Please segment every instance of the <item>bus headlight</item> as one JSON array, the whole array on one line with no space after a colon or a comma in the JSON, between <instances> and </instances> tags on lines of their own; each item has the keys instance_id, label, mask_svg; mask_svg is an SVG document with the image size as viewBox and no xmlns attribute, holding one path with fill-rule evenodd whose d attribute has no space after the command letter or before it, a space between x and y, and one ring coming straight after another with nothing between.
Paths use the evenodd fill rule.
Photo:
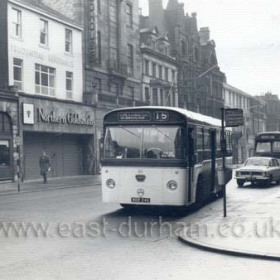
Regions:
<instances>
[{"instance_id":1,"label":"bus headlight","mask_svg":"<svg viewBox=\"0 0 280 280\"><path fill-rule=\"evenodd\" d=\"M116 185L114 180L112 179L108 179L106 182L107 187L111 189L115 188L115 184Z\"/></svg>"},{"instance_id":2,"label":"bus headlight","mask_svg":"<svg viewBox=\"0 0 280 280\"><path fill-rule=\"evenodd\" d=\"M169 181L167 184L167 186L171 191L172 189L172 191L177 189L178 185L177 186L177 182L173 181Z\"/></svg>"}]
</instances>

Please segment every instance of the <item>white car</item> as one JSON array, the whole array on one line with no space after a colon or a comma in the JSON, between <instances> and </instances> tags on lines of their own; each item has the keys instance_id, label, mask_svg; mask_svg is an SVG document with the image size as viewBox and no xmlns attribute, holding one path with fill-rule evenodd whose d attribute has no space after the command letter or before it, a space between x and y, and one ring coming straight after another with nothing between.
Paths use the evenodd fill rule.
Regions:
<instances>
[{"instance_id":1,"label":"white car","mask_svg":"<svg viewBox=\"0 0 280 280\"><path fill-rule=\"evenodd\" d=\"M243 166L237 169L235 175L236 180L237 178L237 183L239 187L242 187L245 182L251 182L252 184L257 183L262 183L266 185L266 186L270 186L272 181L276 181L276 183L280 183L280 166L278 161L276 158L268 157L252 157L247 159Z\"/></svg>"}]
</instances>

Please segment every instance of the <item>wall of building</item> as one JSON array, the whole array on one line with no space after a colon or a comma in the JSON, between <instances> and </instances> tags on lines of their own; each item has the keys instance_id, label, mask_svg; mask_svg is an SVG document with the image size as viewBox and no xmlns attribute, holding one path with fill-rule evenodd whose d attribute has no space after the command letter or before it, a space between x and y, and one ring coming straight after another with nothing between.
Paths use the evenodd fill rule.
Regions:
<instances>
[{"instance_id":1,"label":"wall of building","mask_svg":"<svg viewBox=\"0 0 280 280\"><path fill-rule=\"evenodd\" d=\"M8 37L9 55L9 84L13 84L13 58L23 59L23 92L30 94L35 94L35 64L38 64L50 67L55 68L55 98L66 99L66 88L65 83L66 75L66 71L73 72L73 95L72 99L75 101L82 101L83 82L82 39L82 31L74 26L52 18L45 13L33 10L26 5L16 5L9 2L8 11L8 27L9 33ZM11 15L13 7L20 10L22 19L21 37L15 37L12 32L12 20ZM48 45L40 45L40 19L45 19L48 23ZM73 31L73 49L72 53L65 53L65 27Z\"/></svg>"}]
</instances>

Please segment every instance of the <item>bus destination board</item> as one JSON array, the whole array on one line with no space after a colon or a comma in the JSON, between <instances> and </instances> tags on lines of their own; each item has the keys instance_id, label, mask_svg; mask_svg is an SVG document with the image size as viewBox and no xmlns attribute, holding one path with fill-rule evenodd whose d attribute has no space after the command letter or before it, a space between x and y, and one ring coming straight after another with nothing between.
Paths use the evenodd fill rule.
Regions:
<instances>
[{"instance_id":1,"label":"bus destination board","mask_svg":"<svg viewBox=\"0 0 280 280\"><path fill-rule=\"evenodd\" d=\"M129 122L148 122L152 121L157 122L165 122L169 121L169 113L165 111L157 111L152 114L152 112L139 111L137 112L119 112L118 115L118 121Z\"/></svg>"},{"instance_id":2,"label":"bus destination board","mask_svg":"<svg viewBox=\"0 0 280 280\"><path fill-rule=\"evenodd\" d=\"M121 121L151 121L151 112L120 112L122 113L118 113L118 120Z\"/></svg>"}]
</instances>

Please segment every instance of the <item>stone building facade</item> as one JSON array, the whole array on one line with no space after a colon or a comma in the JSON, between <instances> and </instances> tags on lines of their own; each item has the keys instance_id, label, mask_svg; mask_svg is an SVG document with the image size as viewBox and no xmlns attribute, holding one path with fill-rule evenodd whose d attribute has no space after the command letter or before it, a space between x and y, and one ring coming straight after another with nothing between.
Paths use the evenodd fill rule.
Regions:
<instances>
[{"instance_id":1,"label":"stone building facade","mask_svg":"<svg viewBox=\"0 0 280 280\"><path fill-rule=\"evenodd\" d=\"M150 29L145 27L145 22L141 21L140 38L140 43L142 58L142 98L148 105L161 106L171 106L178 107L178 98L177 75L178 74L177 67L177 61L170 54L170 45L168 37L166 34L159 34L157 27Z\"/></svg>"},{"instance_id":2,"label":"stone building facade","mask_svg":"<svg viewBox=\"0 0 280 280\"><path fill-rule=\"evenodd\" d=\"M5 180L15 180L17 175L17 169L18 161L20 158L20 151L22 144L22 132L20 128L19 115L18 96L13 92L8 90L0 89L0 181Z\"/></svg>"},{"instance_id":3,"label":"stone building facade","mask_svg":"<svg viewBox=\"0 0 280 280\"><path fill-rule=\"evenodd\" d=\"M268 92L263 95L258 97L258 98L262 100L266 103L265 107L266 113L266 130L269 131L280 131L280 99L279 101L278 95L274 94L270 93L272 92Z\"/></svg>"},{"instance_id":4,"label":"stone building facade","mask_svg":"<svg viewBox=\"0 0 280 280\"><path fill-rule=\"evenodd\" d=\"M178 63L178 77L179 107L183 107L193 111L219 118L220 118L220 108L223 107L223 83L225 79L225 74L219 70L215 48L215 42L210 39L210 32L208 28L202 28L198 31L196 14L194 13L190 16L184 13L184 3L178 3L178 0L169 0L166 9L163 9L162 0L149 0L149 16L146 20L151 27L157 26L161 34L165 32L168 34L171 46L171 55L175 57Z\"/></svg>"},{"instance_id":5,"label":"stone building facade","mask_svg":"<svg viewBox=\"0 0 280 280\"><path fill-rule=\"evenodd\" d=\"M245 161L248 157L253 155L255 142L255 137L258 133L266 131L266 124L265 103L261 100L255 96L253 96L231 85L224 83L223 86L223 93L225 104L225 108L238 108L243 110L244 122L244 126L234 127L232 128L233 132L233 163L241 163Z\"/></svg>"},{"instance_id":6,"label":"stone building facade","mask_svg":"<svg viewBox=\"0 0 280 280\"><path fill-rule=\"evenodd\" d=\"M82 27L75 22L39 1L31 0L6 0L0 2L0 26L5 31L1 34L0 55L2 63L0 69L0 88L13 88L17 95L10 93L9 99L5 93L6 102L1 103L1 112L6 108L11 108L12 116L8 111L1 115L5 122L9 119L13 130L19 128L19 132L10 134L10 140L1 139L4 149L8 147L14 155L13 160L21 159L18 162L23 179L36 179L40 178L39 158L44 150L49 155L52 167L49 176L58 177L91 174L96 173L96 156L97 152L94 144L96 140L95 112L92 104L83 103L83 68L82 45ZM14 120L16 113L18 126ZM7 135L9 131L4 131Z\"/></svg>"}]
</instances>

